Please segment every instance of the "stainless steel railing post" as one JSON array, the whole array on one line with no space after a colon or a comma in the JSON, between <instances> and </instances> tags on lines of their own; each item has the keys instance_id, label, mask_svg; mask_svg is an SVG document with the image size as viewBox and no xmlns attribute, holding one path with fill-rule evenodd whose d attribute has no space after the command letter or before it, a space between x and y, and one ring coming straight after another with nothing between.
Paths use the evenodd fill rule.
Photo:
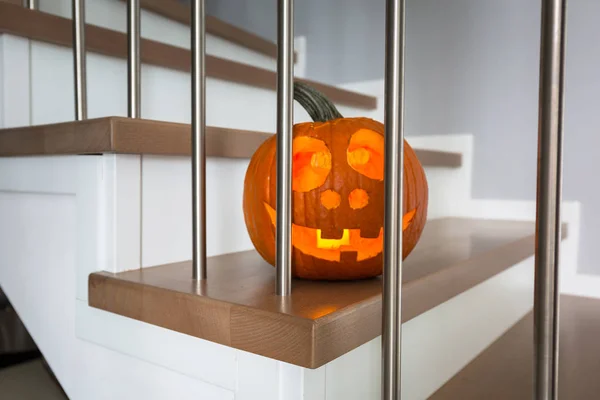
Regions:
<instances>
[{"instance_id":1,"label":"stainless steel railing post","mask_svg":"<svg viewBox=\"0 0 600 400\"><path fill-rule=\"evenodd\" d=\"M87 101L86 78L86 60L85 37L85 0L72 0L73 29L73 43L74 65L75 113L75 120L81 120L87 119Z\"/></svg>"},{"instance_id":2,"label":"stainless steel railing post","mask_svg":"<svg viewBox=\"0 0 600 400\"><path fill-rule=\"evenodd\" d=\"M535 373L534 390L534 398L542 400L557 399L558 367L559 275L559 252L561 237L560 209L562 194L562 141L564 98L564 73L566 0L542 0L542 9L539 98L539 121L538 144L536 235L534 308L534 369Z\"/></svg>"},{"instance_id":3,"label":"stainless steel railing post","mask_svg":"<svg viewBox=\"0 0 600 400\"><path fill-rule=\"evenodd\" d=\"M23 0L23 6L32 10L37 10L39 7L38 0Z\"/></svg>"},{"instance_id":4,"label":"stainless steel railing post","mask_svg":"<svg viewBox=\"0 0 600 400\"><path fill-rule=\"evenodd\" d=\"M276 204L277 210L276 233L276 293L280 296L288 296L291 292L291 245L292 201L291 189L292 171L291 157L292 149L293 95L293 39L294 35L293 14L294 4L293 0L278 0L278 49L277 72L277 181Z\"/></svg>"},{"instance_id":5,"label":"stainless steel railing post","mask_svg":"<svg viewBox=\"0 0 600 400\"><path fill-rule=\"evenodd\" d=\"M382 345L382 398L386 400L397 400L401 398L401 306L402 272L402 242L404 135L404 59L405 37L405 0L387 0L386 15L385 93L385 167L384 250Z\"/></svg>"},{"instance_id":6,"label":"stainless steel railing post","mask_svg":"<svg viewBox=\"0 0 600 400\"><path fill-rule=\"evenodd\" d=\"M140 80L141 76L140 57L140 7L139 0L127 0L127 25L128 47L128 117L133 118L140 118L141 108L141 85Z\"/></svg>"},{"instance_id":7,"label":"stainless steel railing post","mask_svg":"<svg viewBox=\"0 0 600 400\"><path fill-rule=\"evenodd\" d=\"M207 280L206 254L206 162L205 147L206 109L206 90L205 59L206 40L205 35L205 13L204 0L193 0L191 8L192 12L191 31L192 65L192 194L193 254L193 280Z\"/></svg>"}]
</instances>

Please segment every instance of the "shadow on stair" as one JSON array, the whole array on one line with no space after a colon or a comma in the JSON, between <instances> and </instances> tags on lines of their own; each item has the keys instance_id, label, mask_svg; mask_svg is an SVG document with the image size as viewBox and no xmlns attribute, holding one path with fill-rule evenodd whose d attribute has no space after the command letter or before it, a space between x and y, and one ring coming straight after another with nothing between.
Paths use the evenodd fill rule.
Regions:
<instances>
[{"instance_id":1,"label":"shadow on stair","mask_svg":"<svg viewBox=\"0 0 600 400\"><path fill-rule=\"evenodd\" d=\"M9 300L0 287L0 398L7 400L23 400L27 399L60 400L68 398L33 340Z\"/></svg>"}]
</instances>

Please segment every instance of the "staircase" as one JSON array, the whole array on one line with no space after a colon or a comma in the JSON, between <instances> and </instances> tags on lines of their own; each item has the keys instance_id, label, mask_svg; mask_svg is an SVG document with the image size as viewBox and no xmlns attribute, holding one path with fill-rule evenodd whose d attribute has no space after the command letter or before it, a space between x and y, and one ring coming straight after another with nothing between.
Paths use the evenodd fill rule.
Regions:
<instances>
[{"instance_id":1,"label":"staircase","mask_svg":"<svg viewBox=\"0 0 600 400\"><path fill-rule=\"evenodd\" d=\"M142 120L130 120L126 116L126 64L125 3L117 0L87 1L88 89L88 121L74 122L72 72L70 0L40 0L40 12L0 1L0 283L70 399L108 399L135 398L305 400L370 399L380 398L381 280L335 284L295 282L296 294L285 304L274 304L274 269L263 262L253 249L244 225L241 204L243 179L250 155L275 129L275 45L216 19L209 19L207 67L207 206L209 286L196 288L191 281L190 96L189 18L184 5L164 0L142 1ZM471 197L472 134L441 134L407 138L427 171L430 197L427 223L422 240L405 262L403 288L403 399L422 399L431 396L532 309L534 216L532 205L477 200ZM382 121L383 85L348 84L345 88L310 82L334 101L344 116L369 116ZM575 275L579 221L578 204L564 204L563 273ZM294 107L295 122L308 121L308 115L298 106Z\"/></svg>"}]
</instances>

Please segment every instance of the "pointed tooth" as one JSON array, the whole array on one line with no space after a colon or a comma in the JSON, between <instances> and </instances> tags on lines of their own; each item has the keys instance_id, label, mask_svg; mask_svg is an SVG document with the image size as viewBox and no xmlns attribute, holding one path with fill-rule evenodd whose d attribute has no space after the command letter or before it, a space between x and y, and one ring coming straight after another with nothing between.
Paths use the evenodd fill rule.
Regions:
<instances>
[{"instance_id":1,"label":"pointed tooth","mask_svg":"<svg viewBox=\"0 0 600 400\"><path fill-rule=\"evenodd\" d=\"M339 229L335 227L330 227L321 230L321 239L340 239L342 238L344 233L344 229Z\"/></svg>"},{"instance_id":2,"label":"pointed tooth","mask_svg":"<svg viewBox=\"0 0 600 400\"><path fill-rule=\"evenodd\" d=\"M379 237L381 231L381 227L362 227L360 230L360 234L362 238L375 238Z\"/></svg>"}]
</instances>

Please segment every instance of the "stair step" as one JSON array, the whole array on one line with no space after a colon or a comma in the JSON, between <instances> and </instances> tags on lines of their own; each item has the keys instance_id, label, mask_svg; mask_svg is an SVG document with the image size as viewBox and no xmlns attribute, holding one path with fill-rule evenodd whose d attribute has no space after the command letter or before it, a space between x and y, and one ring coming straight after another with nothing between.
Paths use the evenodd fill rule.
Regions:
<instances>
[{"instance_id":1,"label":"stair step","mask_svg":"<svg viewBox=\"0 0 600 400\"><path fill-rule=\"evenodd\" d=\"M80 121L15 128L0 129L0 156L118 153L128 154L191 155L191 126L186 124L117 117L105 117ZM207 127L207 156L212 157L239 158L250 158L256 150L271 134L267 133L216 127ZM462 163L462 155L458 153L431 150L415 149L417 155L424 166L460 167Z\"/></svg>"},{"instance_id":2,"label":"stair step","mask_svg":"<svg viewBox=\"0 0 600 400\"><path fill-rule=\"evenodd\" d=\"M70 19L28 9L0 1L0 32L67 47L72 47L72 23ZM209 77L266 89L276 90L276 72L206 54L206 73ZM142 38L140 42L140 62L186 72L191 72L191 54L190 50ZM93 25L86 24L86 47L88 51L123 59L127 58L127 34ZM297 78L321 91L335 103L369 110L377 108L377 98L309 80Z\"/></svg>"},{"instance_id":3,"label":"stair step","mask_svg":"<svg viewBox=\"0 0 600 400\"><path fill-rule=\"evenodd\" d=\"M215 35L237 44L273 58L277 58L277 45L274 43L248 31L244 30L212 16L208 15L205 18L205 25L206 33ZM191 14L190 5L186 3L160 0L140 0L140 7L148 11L158 14L175 21L188 25L191 23ZM120 0L125 3L128 0Z\"/></svg>"},{"instance_id":4,"label":"stair step","mask_svg":"<svg viewBox=\"0 0 600 400\"><path fill-rule=\"evenodd\" d=\"M529 313L429 398L433 400L460 399L496 399L527 400L533 398L533 313ZM600 354L597 343L600 336L600 300L573 296L561 295L560 313L559 380L558 386L560 399L596 399L600 390L600 381L597 376L600 369Z\"/></svg>"},{"instance_id":5,"label":"stair step","mask_svg":"<svg viewBox=\"0 0 600 400\"><path fill-rule=\"evenodd\" d=\"M197 286L191 278L191 262L182 262L118 273L99 272L89 275L89 302L90 306L200 338L308 368L317 368L381 335L381 278L351 282L322 282L294 280L292 297L282 302L275 294L275 269L264 262L256 252L248 251L208 258L208 280ZM403 269L403 323L410 320L516 264L534 253L534 222L477 220L460 218L442 218L428 221L419 244L405 261Z\"/></svg>"}]
</instances>

